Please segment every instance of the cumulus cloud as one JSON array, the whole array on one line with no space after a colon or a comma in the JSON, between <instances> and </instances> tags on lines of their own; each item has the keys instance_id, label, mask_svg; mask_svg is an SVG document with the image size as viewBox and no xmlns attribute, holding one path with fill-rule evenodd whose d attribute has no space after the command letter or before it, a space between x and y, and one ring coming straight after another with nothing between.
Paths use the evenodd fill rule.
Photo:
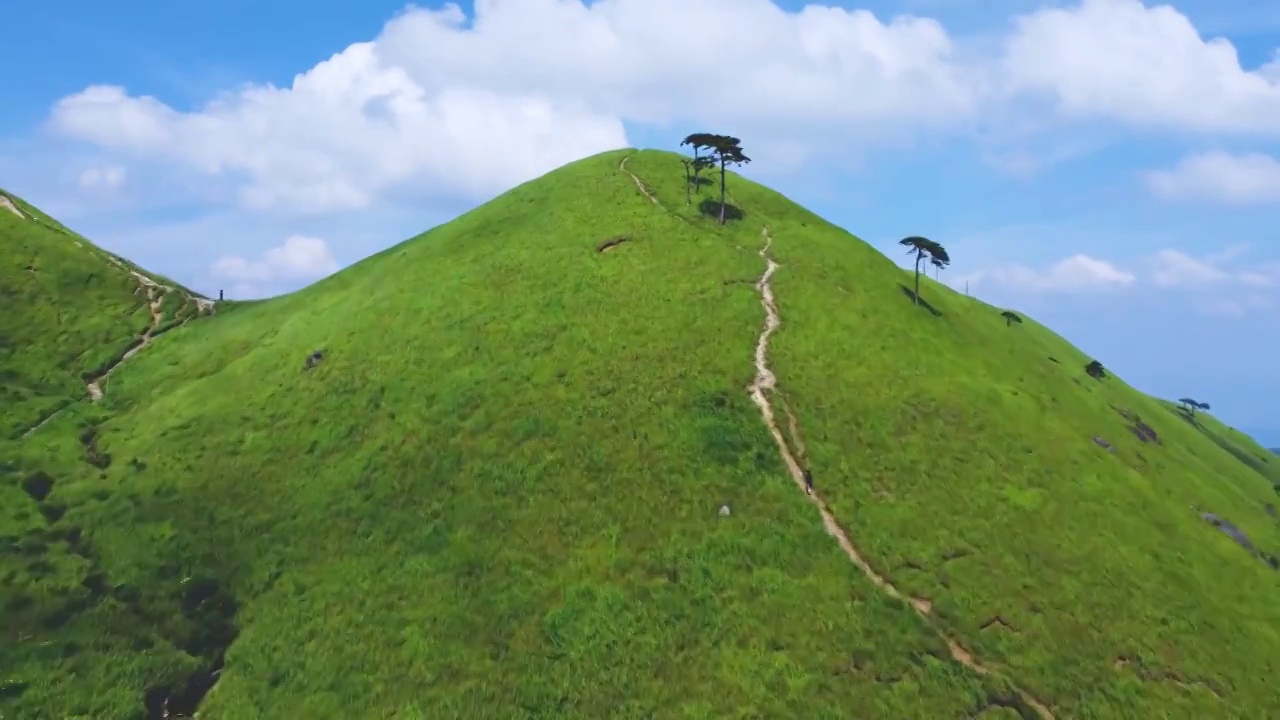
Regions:
<instances>
[{"instance_id":1,"label":"cumulus cloud","mask_svg":"<svg viewBox=\"0 0 1280 720\"><path fill-rule=\"evenodd\" d=\"M475 87L442 87L428 91L400 68L380 63L368 42L351 47L295 79L290 89L256 85L223 97L192 113L178 112L153 97L133 97L117 86L94 86L57 102L50 121L56 131L126 154L182 163L208 175L230 175L241 181L240 200L248 207L319 211L367 208L380 191L419 179L438 192L480 195L503 189L584 155L627 145L621 122L570 103L523 93L503 95Z\"/></svg>"},{"instance_id":2,"label":"cumulus cloud","mask_svg":"<svg viewBox=\"0 0 1280 720\"><path fill-rule=\"evenodd\" d=\"M1255 153L1238 155L1221 152L1209 152L1186 157L1171 169L1144 173L1144 179L1151 192L1158 197L1169 200L1202 200L1236 205L1274 203L1280 202L1280 162L1268 155Z\"/></svg>"},{"instance_id":3,"label":"cumulus cloud","mask_svg":"<svg viewBox=\"0 0 1280 720\"><path fill-rule=\"evenodd\" d=\"M378 54L429 84L465 83L507 93L530 87L554 97L585 97L597 111L642 122L659 122L696 117L704 121L760 124L843 125L862 122L920 122L950 124L978 107L973 78L958 61L952 39L936 20L901 15L885 23L870 12L813 4L791 13L766 0L615 0L587 4L557 0L481 0L470 22L456 4L438 10L412 9L391 22L377 42Z\"/></svg>"},{"instance_id":4,"label":"cumulus cloud","mask_svg":"<svg viewBox=\"0 0 1280 720\"><path fill-rule=\"evenodd\" d=\"M955 282L967 282L973 285L1001 286L1034 292L1067 293L1128 287L1136 281L1136 275L1109 262L1080 253L1057 262L1045 268L1033 268L1021 265L1011 265L989 268L958 278Z\"/></svg>"},{"instance_id":5,"label":"cumulus cloud","mask_svg":"<svg viewBox=\"0 0 1280 720\"><path fill-rule=\"evenodd\" d=\"M868 11L816 6L788 13L767 0L613 0L586 5L562 0L481 0L470 19L453 3L439 10L412 8L391 20L376 41L355 44L295 78L289 88L258 84L222 96L192 112L179 112L155 97L130 95L122 86L96 85L58 101L48 122L56 132L126 155L182 165L237 184L241 203L252 208L328 211L367 208L381 192L410 184L424 194L462 192L472 199L505 189L573 159L628 144L622 120L656 123L695 122L754 137L763 147L791 147L823 130L827 139L867 140L851 127L873 125L895 132L918 125L955 126L979 107L975 76L955 61L952 41L937 21L903 16L885 23Z\"/></svg>"},{"instance_id":6,"label":"cumulus cloud","mask_svg":"<svg viewBox=\"0 0 1280 720\"><path fill-rule=\"evenodd\" d=\"M215 261L209 273L215 279L233 282L233 295L243 297L253 297L265 295L285 284L296 285L300 282L313 281L333 273L340 267L324 239L294 235L287 238L281 245L268 249L259 259L253 260L238 255L224 256Z\"/></svg>"},{"instance_id":7,"label":"cumulus cloud","mask_svg":"<svg viewBox=\"0 0 1280 720\"><path fill-rule=\"evenodd\" d=\"M81 171L77 179L77 183L80 188L87 190L114 190L120 188L126 180L126 168L114 165L88 167Z\"/></svg>"},{"instance_id":8,"label":"cumulus cloud","mask_svg":"<svg viewBox=\"0 0 1280 720\"><path fill-rule=\"evenodd\" d=\"M987 44L954 38L934 19L904 15L882 20L870 11L812 4L791 12L768 0L478 0L470 17L455 3L436 9L411 7L389 21L373 41L356 43L295 77L289 86L247 85L188 112L115 85L94 85L55 103L48 122L54 131L130 158L146 159L228 184L247 209L317 212L365 209L395 191L470 201L483 198L579 157L628 144L624 121L658 127L715 128L747 137L775 171L807 156L831 163L845 148L874 147L921 130L1006 138L1042 124L1026 120L1027 98L1046 99L1063 116L1196 131L1275 133L1280 126L1280 60L1246 69L1228 40L1203 38L1187 17L1168 5L1146 6L1139 0L1090 0L1017 16L1003 43ZM1006 171L1022 175L1096 149L1097 143L1067 143L1056 153L1003 147L991 157ZM1232 192L1269 196L1254 179Z\"/></svg>"},{"instance_id":9,"label":"cumulus cloud","mask_svg":"<svg viewBox=\"0 0 1280 720\"><path fill-rule=\"evenodd\" d=\"M1243 67L1234 46L1224 38L1204 39L1188 18L1170 5L1145 6L1140 0L1084 0L1073 7L1044 9L1019 17L1008 41L1001 71L1003 91L1012 94L1026 93L1050 99L1061 112L1073 117L1112 119L1143 126L1223 132L1253 132L1271 134L1280 133L1280 63L1275 60L1252 70Z\"/></svg>"}]
</instances>

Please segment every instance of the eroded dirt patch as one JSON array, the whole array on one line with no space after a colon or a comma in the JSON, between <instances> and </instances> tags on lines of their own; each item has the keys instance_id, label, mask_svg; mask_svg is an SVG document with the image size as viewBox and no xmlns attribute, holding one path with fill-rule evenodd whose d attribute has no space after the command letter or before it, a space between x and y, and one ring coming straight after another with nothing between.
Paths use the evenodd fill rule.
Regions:
<instances>
[{"instance_id":1,"label":"eroded dirt patch","mask_svg":"<svg viewBox=\"0 0 1280 720\"><path fill-rule=\"evenodd\" d=\"M0 193L0 208L8 211L22 219L27 219L25 215L7 195Z\"/></svg>"},{"instance_id":2,"label":"eroded dirt patch","mask_svg":"<svg viewBox=\"0 0 1280 720\"><path fill-rule=\"evenodd\" d=\"M630 239L628 235L618 235L607 239L597 245L596 251L599 253L605 253L617 247Z\"/></svg>"},{"instance_id":3,"label":"eroded dirt patch","mask_svg":"<svg viewBox=\"0 0 1280 720\"><path fill-rule=\"evenodd\" d=\"M986 631L994 629L1000 629L1012 632L1017 632L1012 624L1002 617L1003 616L998 614L983 622L980 626L980 631Z\"/></svg>"}]
</instances>

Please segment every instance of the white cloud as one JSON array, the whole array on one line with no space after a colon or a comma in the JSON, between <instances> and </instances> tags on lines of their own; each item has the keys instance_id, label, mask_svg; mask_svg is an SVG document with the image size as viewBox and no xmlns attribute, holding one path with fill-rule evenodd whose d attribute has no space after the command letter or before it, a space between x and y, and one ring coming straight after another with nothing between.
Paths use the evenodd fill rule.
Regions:
<instances>
[{"instance_id":1,"label":"white cloud","mask_svg":"<svg viewBox=\"0 0 1280 720\"><path fill-rule=\"evenodd\" d=\"M1250 314L1272 310L1277 304L1276 289L1280 287L1280 263L1268 262L1248 262L1248 247L1238 245L1203 257L1197 258L1178 250L1164 249L1145 259L1148 277L1155 287L1181 292L1189 298L1194 309L1204 315L1228 317L1242 317Z\"/></svg>"},{"instance_id":2,"label":"white cloud","mask_svg":"<svg viewBox=\"0 0 1280 720\"><path fill-rule=\"evenodd\" d=\"M982 270L955 279L952 284L967 282L975 286L1002 286L1036 292L1066 293L1121 288L1132 285L1136 279L1134 274L1107 261L1080 254L1056 262L1043 270L1020 265L999 266Z\"/></svg>"},{"instance_id":3,"label":"white cloud","mask_svg":"<svg viewBox=\"0 0 1280 720\"><path fill-rule=\"evenodd\" d=\"M460 192L474 196L498 191L584 155L627 145L620 121L588 111L577 104L518 92L502 96L481 88L457 86L426 90L400 68L385 65L376 58L371 43L353 46L295 79L290 89L256 85L220 98L194 113L181 113L150 97L133 97L117 86L94 86L57 102L50 123L57 131L124 154L180 163L209 175L230 175L243 181L239 197L246 207L320 211L367 208L379 192L418 180L440 194Z\"/></svg>"},{"instance_id":4,"label":"white cloud","mask_svg":"<svg viewBox=\"0 0 1280 720\"><path fill-rule=\"evenodd\" d=\"M114 190L120 188L125 182L127 173L125 168L117 165L106 165L89 167L81 171L77 180L79 187L88 190Z\"/></svg>"},{"instance_id":5,"label":"white cloud","mask_svg":"<svg viewBox=\"0 0 1280 720\"><path fill-rule=\"evenodd\" d=\"M1071 141L1049 149L1041 136L1056 124L1032 119L1025 98L1048 98L1065 117L1213 132L1277 133L1280 128L1280 60L1246 70L1229 41L1203 39L1189 20L1169 5L1147 7L1138 0L1084 0L1069 7L1036 10L1017 17L1003 44L954 39L937 20L903 15L883 20L870 12L813 4L791 13L766 0L476 0L472 17L452 3L436 10L412 7L389 21L376 39L351 46L295 77L289 86L253 85L230 91L191 111L180 111L153 97L132 95L123 87L97 84L58 101L50 112L51 129L129 159L143 159L232 188L241 205L250 209L320 212L366 209L393 193L478 200L579 157L628 144L623 120L670 128L722 128L748 139L770 169L787 168L808 157L843 166L842 147L877 147L920 130L968 132L1007 140L986 155L1000 169L1023 177L1094 151L1111 140ZM1233 187L1234 195L1271 197L1270 182L1257 179ZM1177 189L1176 178L1155 175L1150 181Z\"/></svg>"},{"instance_id":6,"label":"white cloud","mask_svg":"<svg viewBox=\"0 0 1280 720\"><path fill-rule=\"evenodd\" d=\"M951 39L937 21L903 16L883 23L870 12L812 5L792 14L765 0L613 0L586 5L566 0L481 0L469 20L455 4L436 10L411 8L389 22L375 42L357 43L295 78L290 87L252 86L224 95L193 112L180 112L153 97L129 95L121 86L95 85L56 103L49 124L57 132L124 155L178 164L239 184L239 200L249 208L324 211L367 208L380 193L411 186L422 194L462 192L473 198L497 192L574 159L627 144L622 121L697 123L751 136L760 147L801 149L796 142L812 147L816 131L846 142L872 142L852 127L874 125L891 134L919 125L956 126L979 109L978 76L956 62Z\"/></svg>"},{"instance_id":7,"label":"white cloud","mask_svg":"<svg viewBox=\"0 0 1280 720\"><path fill-rule=\"evenodd\" d=\"M1183 251L1167 248L1140 259L1132 269L1079 253L1042 269L1014 265L986 268L970 274L955 276L947 283L958 290L969 286L983 295L993 291L1001 296L1013 291L1025 299L1028 295L1049 294L1096 293L1101 290L1129 288L1175 292L1187 301L1188 309L1209 316L1240 317L1280 307L1280 262L1248 262L1249 247L1236 245L1203 257L1195 257Z\"/></svg>"},{"instance_id":8,"label":"white cloud","mask_svg":"<svg viewBox=\"0 0 1280 720\"><path fill-rule=\"evenodd\" d=\"M263 295L280 288L281 283L296 283L300 281L312 281L333 273L340 267L323 239L293 234L279 246L268 249L259 260L251 260L241 256L223 256L213 264L210 274L216 279L234 282L233 294L242 297Z\"/></svg>"},{"instance_id":9,"label":"white cloud","mask_svg":"<svg viewBox=\"0 0 1280 720\"><path fill-rule=\"evenodd\" d=\"M1003 90L1010 94L1027 93L1050 99L1066 116L1080 118L1106 118L1144 126L1223 132L1280 133L1280 64L1276 61L1252 70L1243 69L1234 46L1224 38L1204 39L1188 18L1170 5L1147 7L1138 0L1085 0L1071 7L1043 9L1020 17L1007 44L1002 70Z\"/></svg>"},{"instance_id":10,"label":"white cloud","mask_svg":"<svg viewBox=\"0 0 1280 720\"><path fill-rule=\"evenodd\" d=\"M1232 279L1232 274L1223 269L1210 260L1200 260L1180 251L1172 249L1163 249L1154 254L1148 261L1152 281L1155 285L1166 288L1207 286L1226 282Z\"/></svg>"},{"instance_id":11,"label":"white cloud","mask_svg":"<svg viewBox=\"0 0 1280 720\"><path fill-rule=\"evenodd\" d=\"M599 112L643 122L663 122L694 117L706 122L846 126L850 123L915 121L950 124L977 108L975 80L957 61L952 41L938 21L904 15L883 23L872 12L813 4L789 13L768 0L616 0L589 4L560 0L490 0L476 3L476 14L469 26L463 12L452 3L441 10L412 9L389 24L377 44L378 54L427 84L465 83L507 93L530 87L551 96L585 98Z\"/></svg>"},{"instance_id":12,"label":"white cloud","mask_svg":"<svg viewBox=\"0 0 1280 720\"><path fill-rule=\"evenodd\" d=\"M1158 197L1169 200L1199 200L1242 205L1280 202L1280 162L1268 155L1254 153L1241 155L1234 155L1222 152L1211 152L1184 157L1173 169L1148 172L1144 176L1148 188Z\"/></svg>"},{"instance_id":13,"label":"white cloud","mask_svg":"<svg viewBox=\"0 0 1280 720\"><path fill-rule=\"evenodd\" d=\"M1202 258L1196 258L1178 250L1170 249L1161 250L1146 259L1151 281L1158 287L1183 289L1216 286L1239 286L1257 289L1280 287L1280 263L1232 263L1247 256L1248 247L1236 246Z\"/></svg>"}]
</instances>

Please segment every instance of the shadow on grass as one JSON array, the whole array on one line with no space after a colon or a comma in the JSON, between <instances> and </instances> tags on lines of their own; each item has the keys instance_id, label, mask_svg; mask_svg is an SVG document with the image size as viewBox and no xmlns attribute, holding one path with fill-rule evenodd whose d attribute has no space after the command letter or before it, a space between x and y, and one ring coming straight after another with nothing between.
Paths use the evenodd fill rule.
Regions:
<instances>
[{"instance_id":1,"label":"shadow on grass","mask_svg":"<svg viewBox=\"0 0 1280 720\"><path fill-rule=\"evenodd\" d=\"M919 307L927 311L935 317L942 317L943 313L938 310L925 300L918 297L912 288L905 285L900 284L899 287L907 298Z\"/></svg>"},{"instance_id":2,"label":"shadow on grass","mask_svg":"<svg viewBox=\"0 0 1280 720\"><path fill-rule=\"evenodd\" d=\"M700 193L701 189L713 185L712 180L704 177L697 178L691 178L687 181L690 188L696 193Z\"/></svg>"},{"instance_id":3,"label":"shadow on grass","mask_svg":"<svg viewBox=\"0 0 1280 720\"><path fill-rule=\"evenodd\" d=\"M701 201L698 205L698 210L703 216L719 220L721 209L721 203L715 200L708 199ZM746 213L739 208L729 203L724 203L724 216L726 222L741 220L746 217Z\"/></svg>"},{"instance_id":4,"label":"shadow on grass","mask_svg":"<svg viewBox=\"0 0 1280 720\"><path fill-rule=\"evenodd\" d=\"M1269 475L1264 465L1265 461L1253 455L1246 450L1236 445L1226 438L1220 436L1198 421L1186 408L1180 407L1174 408L1170 406L1169 411L1188 423L1213 443L1231 455L1270 482L1279 494L1280 492L1280 484Z\"/></svg>"}]
</instances>

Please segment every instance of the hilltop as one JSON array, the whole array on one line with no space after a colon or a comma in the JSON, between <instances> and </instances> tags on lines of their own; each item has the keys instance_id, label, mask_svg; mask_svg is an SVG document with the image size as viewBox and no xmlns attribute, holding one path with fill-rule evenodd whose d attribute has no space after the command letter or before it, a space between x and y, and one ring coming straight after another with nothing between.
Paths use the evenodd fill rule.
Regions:
<instances>
[{"instance_id":1,"label":"hilltop","mask_svg":"<svg viewBox=\"0 0 1280 720\"><path fill-rule=\"evenodd\" d=\"M1107 375L1086 374L1091 358L1030 318L1009 325L998 310L926 279L916 305L909 275L864 242L770 190L731 173L729 222L716 225L707 191L686 207L683 169L670 152L621 150L574 162L301 291L264 302L218 305L106 253L22 203L27 217L0 211L0 293L20 311L0 327L5 404L0 483L0 713L7 717L111 717L306 718L896 717L919 718L1261 717L1280 705L1278 460L1201 412L1192 417ZM153 339L99 382L100 397L85 384L145 333ZM168 288L157 305L136 273Z\"/></svg>"}]
</instances>

